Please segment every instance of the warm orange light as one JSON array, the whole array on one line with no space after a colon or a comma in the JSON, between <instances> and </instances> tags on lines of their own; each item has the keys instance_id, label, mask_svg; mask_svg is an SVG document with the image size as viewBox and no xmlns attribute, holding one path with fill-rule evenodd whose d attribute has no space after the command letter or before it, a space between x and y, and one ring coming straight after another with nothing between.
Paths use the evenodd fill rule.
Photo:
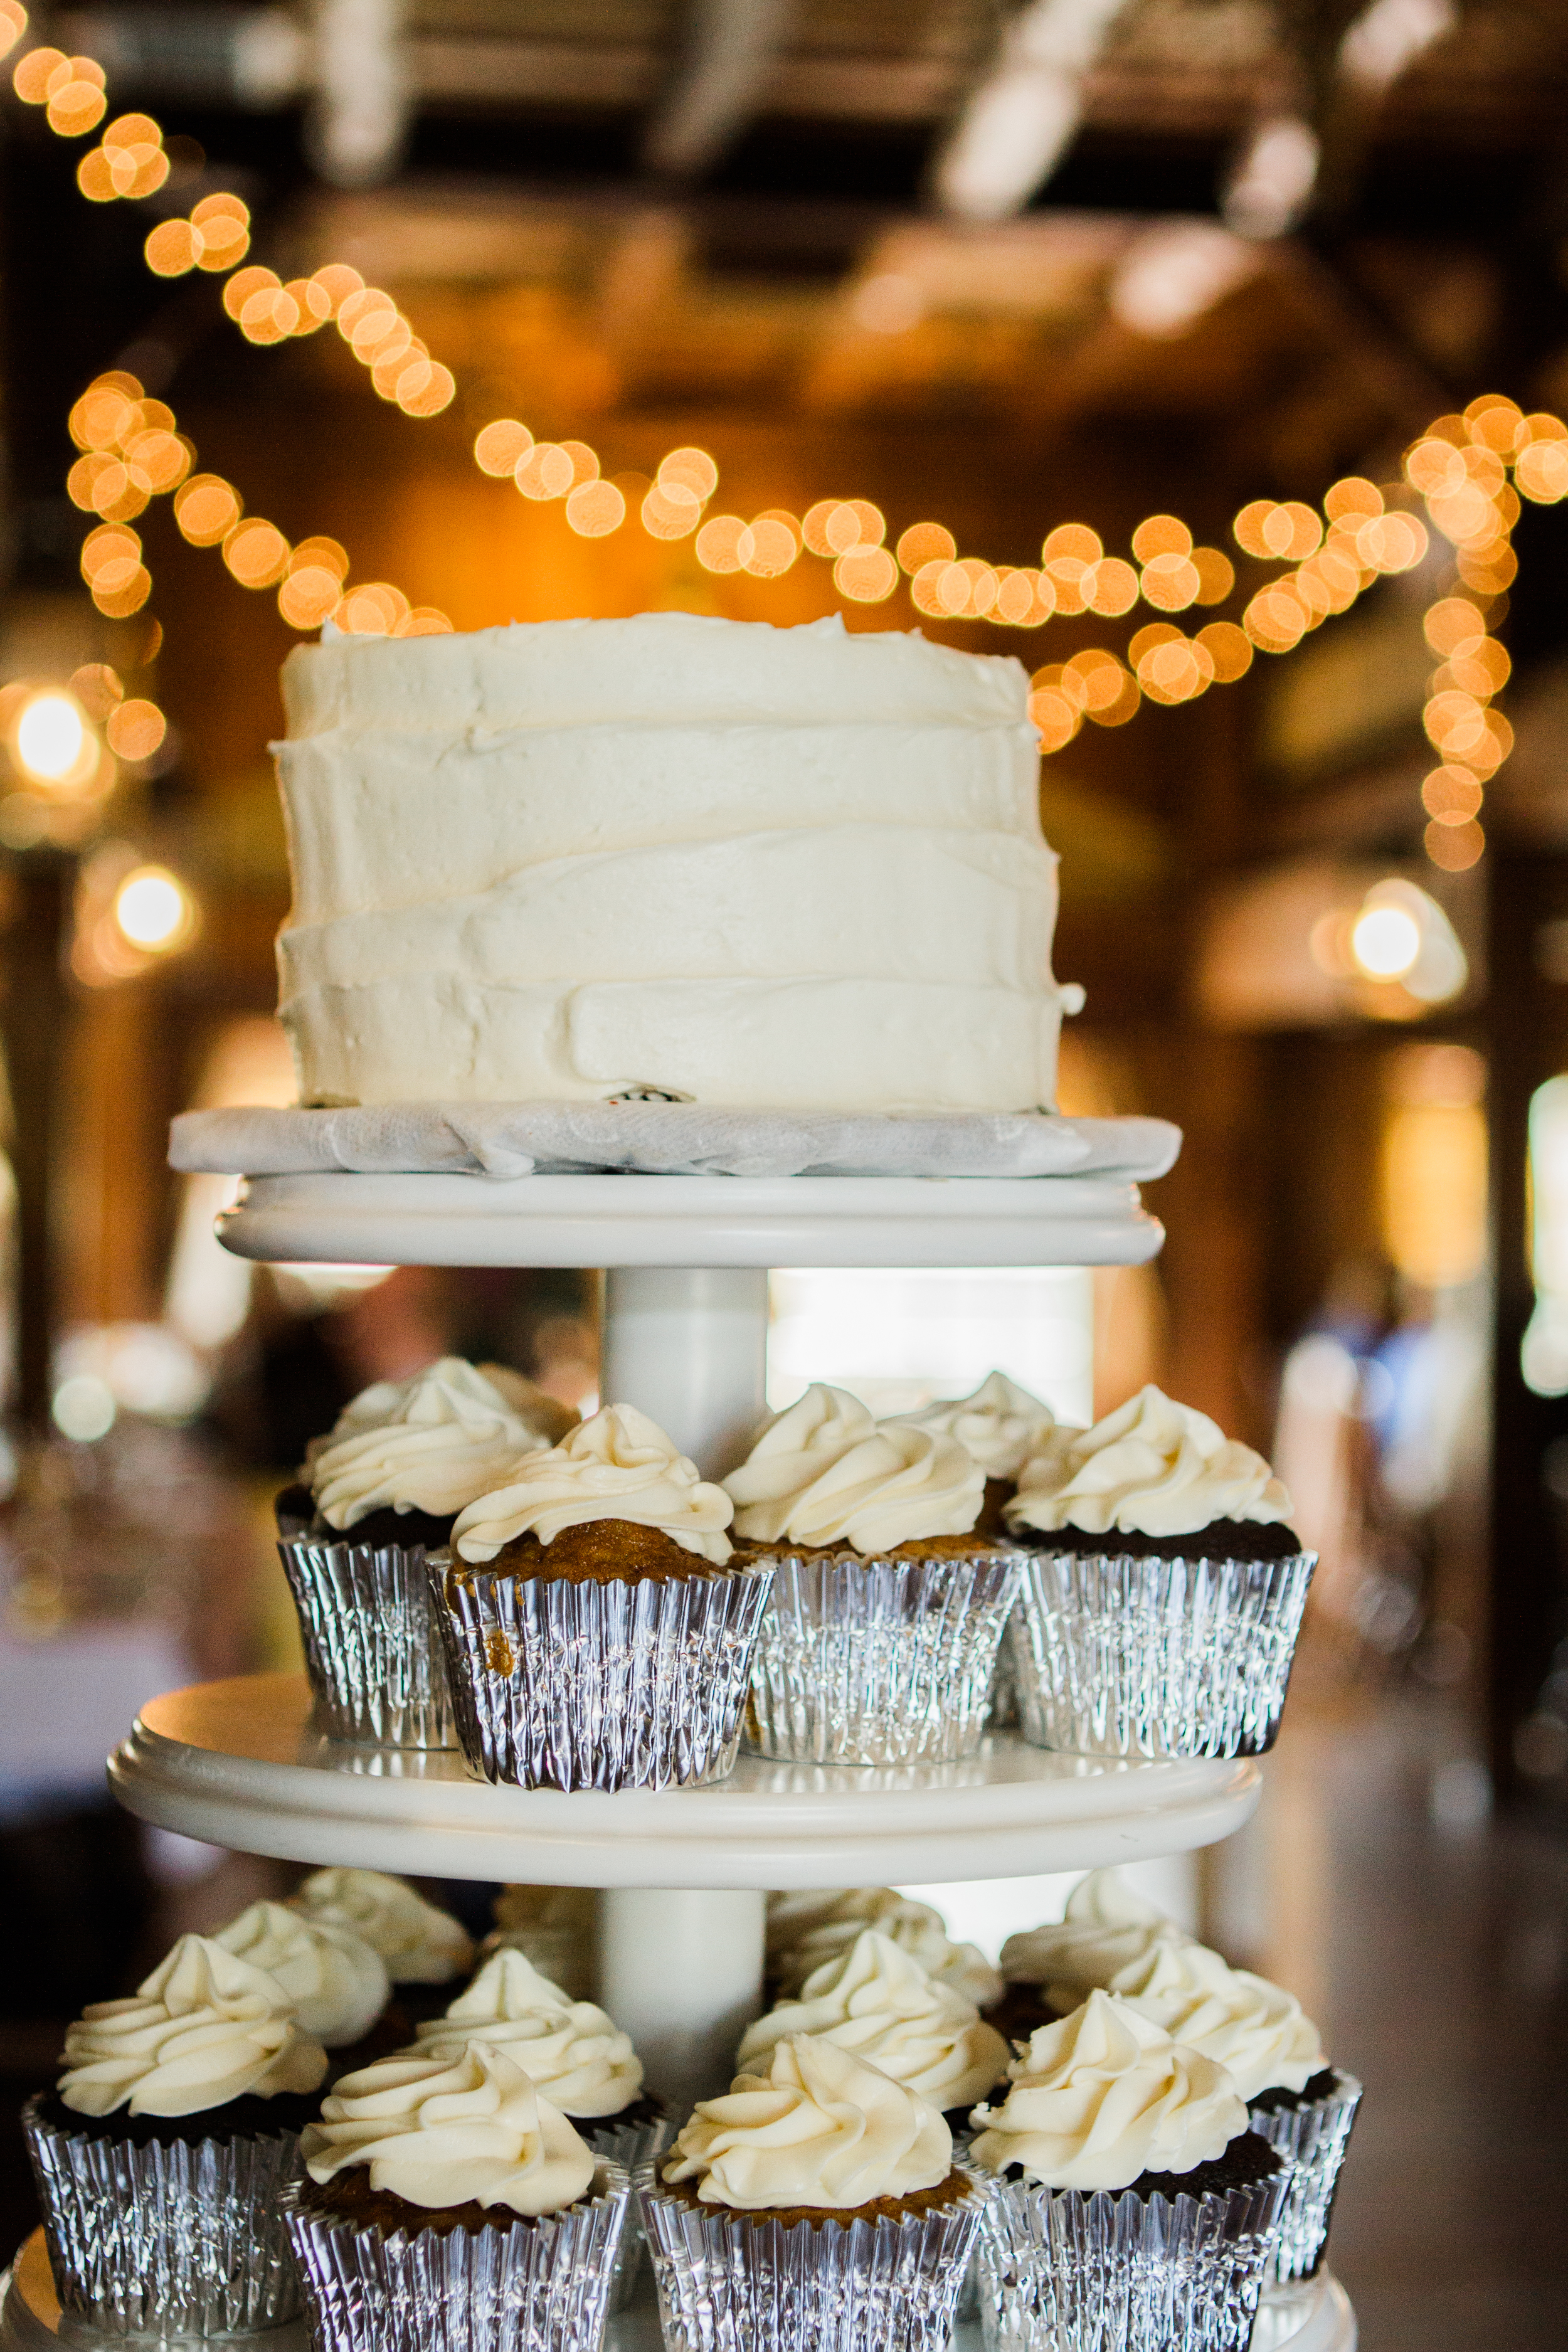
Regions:
<instances>
[{"instance_id":1,"label":"warm orange light","mask_svg":"<svg viewBox=\"0 0 1568 2352\"><path fill-rule=\"evenodd\" d=\"M1253 647L1243 629L1229 622L1213 622L1198 632L1195 643L1204 649L1211 664L1215 679L1222 683L1234 682L1247 672L1253 658Z\"/></svg>"},{"instance_id":2,"label":"warm orange light","mask_svg":"<svg viewBox=\"0 0 1568 2352\"><path fill-rule=\"evenodd\" d=\"M159 224L148 236L142 249L148 268L157 275L170 278L186 274L195 267L201 249L200 233L184 218L174 218Z\"/></svg>"},{"instance_id":3,"label":"warm orange light","mask_svg":"<svg viewBox=\"0 0 1568 2352\"><path fill-rule=\"evenodd\" d=\"M1130 611L1137 600L1140 588L1139 576L1131 565L1118 558L1107 557L1094 564L1079 583L1088 609L1106 617L1117 617Z\"/></svg>"},{"instance_id":4,"label":"warm orange light","mask_svg":"<svg viewBox=\"0 0 1568 2352\"><path fill-rule=\"evenodd\" d=\"M1178 518L1168 514L1158 514L1147 519L1137 527L1131 537L1132 551L1142 565L1163 556L1185 557L1191 554L1194 543L1191 530Z\"/></svg>"},{"instance_id":5,"label":"warm orange light","mask_svg":"<svg viewBox=\"0 0 1568 2352\"><path fill-rule=\"evenodd\" d=\"M1049 566L1058 559L1069 559L1082 565L1098 563L1104 552L1102 541L1096 532L1083 525L1068 523L1058 526L1048 533L1043 543L1041 557L1042 566Z\"/></svg>"},{"instance_id":6,"label":"warm orange light","mask_svg":"<svg viewBox=\"0 0 1568 2352\"><path fill-rule=\"evenodd\" d=\"M686 490L700 504L705 504L712 496L718 483L719 468L710 453L700 447L685 445L670 452L659 462L655 479L667 495L673 490Z\"/></svg>"},{"instance_id":7,"label":"warm orange light","mask_svg":"<svg viewBox=\"0 0 1568 2352\"><path fill-rule=\"evenodd\" d=\"M120 757L132 763L151 758L163 744L167 731L167 721L162 710L149 699L134 698L120 702L109 716L105 731L110 748Z\"/></svg>"},{"instance_id":8,"label":"warm orange light","mask_svg":"<svg viewBox=\"0 0 1568 2352\"><path fill-rule=\"evenodd\" d=\"M639 510L644 528L655 538L672 541L688 535L697 529L702 515L702 504L687 484L674 481L668 488L656 480L645 496ZM735 564L711 565L708 568L739 569L738 559ZM744 527L735 519L738 530Z\"/></svg>"},{"instance_id":9,"label":"warm orange light","mask_svg":"<svg viewBox=\"0 0 1568 2352\"><path fill-rule=\"evenodd\" d=\"M474 442L474 455L480 470L495 478L502 478L513 475L518 465L526 458L533 446L533 436L527 426L513 419L501 417L481 428Z\"/></svg>"},{"instance_id":10,"label":"warm orange light","mask_svg":"<svg viewBox=\"0 0 1568 2352\"><path fill-rule=\"evenodd\" d=\"M123 699L123 685L117 672L107 664L87 664L79 667L68 681L68 690L89 717L100 722L107 719Z\"/></svg>"},{"instance_id":11,"label":"warm orange light","mask_svg":"<svg viewBox=\"0 0 1568 2352\"><path fill-rule=\"evenodd\" d=\"M1466 870L1478 862L1486 848L1482 826L1473 819L1455 824L1433 822L1425 829L1424 845L1428 858L1442 870L1454 872Z\"/></svg>"},{"instance_id":12,"label":"warm orange light","mask_svg":"<svg viewBox=\"0 0 1568 2352\"><path fill-rule=\"evenodd\" d=\"M1477 606L1467 598L1443 598L1430 607L1425 616L1424 630L1426 641L1435 652L1448 656L1459 651L1468 652L1485 635L1485 620Z\"/></svg>"},{"instance_id":13,"label":"warm orange light","mask_svg":"<svg viewBox=\"0 0 1568 2352\"><path fill-rule=\"evenodd\" d=\"M342 577L322 562L307 563L295 570L292 566L279 588L278 602L281 616L295 629L318 628L335 614L342 599Z\"/></svg>"},{"instance_id":14,"label":"warm orange light","mask_svg":"<svg viewBox=\"0 0 1568 2352\"><path fill-rule=\"evenodd\" d=\"M752 575L763 578L778 577L790 569L799 554L801 542L795 518L780 510L754 518L736 546L742 568ZM860 595L859 601L879 601L878 596Z\"/></svg>"},{"instance_id":15,"label":"warm orange light","mask_svg":"<svg viewBox=\"0 0 1568 2352\"><path fill-rule=\"evenodd\" d=\"M747 527L740 518L732 515L720 515L709 519L697 532L694 551L703 568L721 574L734 573L742 568L739 549ZM690 510L692 521L696 520L698 510L693 501ZM647 503L645 499L644 518L647 522Z\"/></svg>"},{"instance_id":16,"label":"warm orange light","mask_svg":"<svg viewBox=\"0 0 1568 2352\"><path fill-rule=\"evenodd\" d=\"M7 54L26 29L28 20L27 12L18 0L0 0L0 58Z\"/></svg>"},{"instance_id":17,"label":"warm orange light","mask_svg":"<svg viewBox=\"0 0 1568 2352\"><path fill-rule=\"evenodd\" d=\"M1038 730L1041 753L1049 755L1065 747L1076 736L1081 723L1081 712L1058 687L1044 687L1031 693L1028 703L1029 715Z\"/></svg>"},{"instance_id":18,"label":"warm orange light","mask_svg":"<svg viewBox=\"0 0 1568 2352\"><path fill-rule=\"evenodd\" d=\"M537 503L564 498L575 484L575 468L571 455L557 444L537 442L516 468L516 485L524 497Z\"/></svg>"},{"instance_id":19,"label":"warm orange light","mask_svg":"<svg viewBox=\"0 0 1568 2352\"><path fill-rule=\"evenodd\" d=\"M1183 610L1196 601L1202 583L1197 567L1186 554L1164 553L1157 555L1145 564L1140 584L1143 599L1157 609L1169 611Z\"/></svg>"},{"instance_id":20,"label":"warm orange light","mask_svg":"<svg viewBox=\"0 0 1568 2352\"><path fill-rule=\"evenodd\" d=\"M1221 603L1231 593L1235 584L1235 568L1223 551L1206 545L1193 549L1191 560L1197 572L1199 583L1194 601L1205 606Z\"/></svg>"},{"instance_id":21,"label":"warm orange light","mask_svg":"<svg viewBox=\"0 0 1568 2352\"><path fill-rule=\"evenodd\" d=\"M349 633L389 635L397 631L399 624L411 615L407 598L389 583L370 583L360 585L346 595L338 615L338 625Z\"/></svg>"},{"instance_id":22,"label":"warm orange light","mask_svg":"<svg viewBox=\"0 0 1568 2352\"><path fill-rule=\"evenodd\" d=\"M1324 512L1331 520L1372 519L1383 513L1384 503L1382 492L1367 478L1354 476L1342 478L1331 487L1323 500Z\"/></svg>"},{"instance_id":23,"label":"warm orange light","mask_svg":"<svg viewBox=\"0 0 1568 2352\"><path fill-rule=\"evenodd\" d=\"M568 495L564 510L569 526L580 535L592 538L607 536L619 529L626 520L626 507L623 493L611 482L596 479L579 482Z\"/></svg>"},{"instance_id":24,"label":"warm orange light","mask_svg":"<svg viewBox=\"0 0 1568 2352\"><path fill-rule=\"evenodd\" d=\"M213 474L199 474L191 477L174 494L173 504L176 521L184 538L195 546L211 546L224 540L239 518L242 506L237 491L222 478Z\"/></svg>"},{"instance_id":25,"label":"warm orange light","mask_svg":"<svg viewBox=\"0 0 1568 2352\"><path fill-rule=\"evenodd\" d=\"M260 518L250 518L237 524L223 541L224 560L234 577L247 589L257 590L274 584L284 573L290 551L288 541L275 526Z\"/></svg>"},{"instance_id":26,"label":"warm orange light","mask_svg":"<svg viewBox=\"0 0 1568 2352\"><path fill-rule=\"evenodd\" d=\"M871 603L882 601L891 593L898 583L898 568L893 556L884 546L862 543L842 553L834 566L834 583L839 593L856 602Z\"/></svg>"},{"instance_id":27,"label":"warm orange light","mask_svg":"<svg viewBox=\"0 0 1568 2352\"><path fill-rule=\"evenodd\" d=\"M1483 787L1478 780L1465 769L1445 765L1431 772L1422 785L1422 803L1429 816L1438 824L1452 825L1463 824L1478 815L1484 799Z\"/></svg>"},{"instance_id":28,"label":"warm orange light","mask_svg":"<svg viewBox=\"0 0 1568 2352\"><path fill-rule=\"evenodd\" d=\"M925 565L934 561L951 562L957 555L956 542L952 535L944 526L932 522L921 522L911 526L900 536L896 549L897 560L905 572L912 577Z\"/></svg>"}]
</instances>

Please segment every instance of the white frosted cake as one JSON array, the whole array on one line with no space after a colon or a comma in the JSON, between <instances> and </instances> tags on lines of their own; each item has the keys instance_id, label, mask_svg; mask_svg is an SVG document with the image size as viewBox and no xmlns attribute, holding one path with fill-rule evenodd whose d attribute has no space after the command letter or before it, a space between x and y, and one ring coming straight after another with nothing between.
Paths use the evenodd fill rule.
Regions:
<instances>
[{"instance_id":1,"label":"white frosted cake","mask_svg":"<svg viewBox=\"0 0 1568 2352\"><path fill-rule=\"evenodd\" d=\"M278 748L295 898L279 945L281 1003L306 1103L607 1098L640 1087L713 1104L761 1108L1022 1109L1053 1103L1061 998L1051 971L1057 862L1042 837L1026 673L1016 660L967 656L904 634L847 634L837 618L789 629L664 612L623 620L556 622L398 640L336 636L294 649L282 672L289 739Z\"/></svg>"}]
</instances>

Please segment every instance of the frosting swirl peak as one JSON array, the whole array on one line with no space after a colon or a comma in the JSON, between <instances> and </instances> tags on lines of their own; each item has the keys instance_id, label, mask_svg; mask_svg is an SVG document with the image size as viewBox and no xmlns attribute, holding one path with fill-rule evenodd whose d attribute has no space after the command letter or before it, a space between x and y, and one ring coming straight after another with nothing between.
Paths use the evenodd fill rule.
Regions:
<instances>
[{"instance_id":1,"label":"frosting swirl peak","mask_svg":"<svg viewBox=\"0 0 1568 2352\"><path fill-rule=\"evenodd\" d=\"M681 1547L717 1566L728 1561L732 1549L726 1532L733 1509L723 1488L702 1480L695 1465L648 1417L631 1405L611 1405L574 1429L557 1447L530 1455L510 1466L505 1480L462 1509L453 1528L453 1549L463 1559L481 1564L493 1559L506 1544L527 1533L546 1546L566 1528L608 1519L620 1519L658 1528Z\"/></svg>"},{"instance_id":2,"label":"frosting swirl peak","mask_svg":"<svg viewBox=\"0 0 1568 2352\"><path fill-rule=\"evenodd\" d=\"M460 1358L447 1356L404 1382L376 1382L351 1402L328 1436L311 1442L303 1475L321 1517L334 1528L346 1532L373 1511L386 1508L449 1517L483 1492L521 1455L547 1447L551 1441L542 1423L560 1412L550 1399L526 1412L518 1408L520 1377L497 1370L509 1388Z\"/></svg>"},{"instance_id":3,"label":"frosting swirl peak","mask_svg":"<svg viewBox=\"0 0 1568 2352\"><path fill-rule=\"evenodd\" d=\"M767 2072L741 2072L726 2095L699 2102L662 2172L669 2181L695 2180L699 2200L750 2211L800 2206L840 2210L940 2185L952 2170L952 2137L942 2115L918 2095L830 2040L794 2033L774 2044Z\"/></svg>"},{"instance_id":4,"label":"frosting swirl peak","mask_svg":"<svg viewBox=\"0 0 1568 2352\"><path fill-rule=\"evenodd\" d=\"M867 1928L841 1958L829 1960L808 1978L798 2000L783 2001L748 2029L739 2047L738 2064L743 2069L754 2064L787 2035L801 2033L828 2039L944 2110L970 2106L1002 2078L1009 2060L1007 2044L968 2001L930 1978L917 1961L887 1937Z\"/></svg>"},{"instance_id":5,"label":"frosting swirl peak","mask_svg":"<svg viewBox=\"0 0 1568 2352\"><path fill-rule=\"evenodd\" d=\"M1138 1532L1158 1538L1191 1534L1218 1519L1286 1524L1293 1508L1287 1490L1262 1455L1225 1435L1210 1417L1171 1400L1149 1385L1088 1431L1054 1429L1025 1465L1005 1515L1011 1528L1050 1531L1070 1527L1088 1533Z\"/></svg>"},{"instance_id":6,"label":"frosting swirl peak","mask_svg":"<svg viewBox=\"0 0 1568 2352\"><path fill-rule=\"evenodd\" d=\"M252 1904L212 1938L225 1949L273 1976L293 2004L301 2029L331 2049L360 2040L385 2006L391 1990L387 1969L379 1953L359 1935L320 1917L312 1917L280 1903L264 1900Z\"/></svg>"},{"instance_id":7,"label":"frosting swirl peak","mask_svg":"<svg viewBox=\"0 0 1568 2352\"><path fill-rule=\"evenodd\" d=\"M882 1555L903 1542L973 1530L984 1500L984 1473L956 1439L903 1422L873 1423L863 1406L847 1393L817 1384L765 1431L748 1458L724 1483L735 1505L736 1533L759 1542L823 1547L846 1544L864 1555Z\"/></svg>"},{"instance_id":8,"label":"frosting swirl peak","mask_svg":"<svg viewBox=\"0 0 1568 2352\"><path fill-rule=\"evenodd\" d=\"M1001 1954L1002 1974L1010 1982L1040 1985L1059 2009L1073 2009L1091 1990L1108 1988L1119 1970L1142 1962L1160 1938L1176 1944L1187 1939L1180 1927L1127 1885L1114 1866L1089 1873L1071 1892L1063 1920L1015 1934L1005 1940Z\"/></svg>"},{"instance_id":9,"label":"frosting swirl peak","mask_svg":"<svg viewBox=\"0 0 1568 2352\"><path fill-rule=\"evenodd\" d=\"M65 2105L79 2113L102 2117L124 2106L132 2116L179 2116L217 2107L246 2095L266 2096L316 2089L327 2070L326 2051L300 2028L289 1995L273 1977L206 1937L185 1934L132 1997L91 2004L68 2030L58 2094Z\"/></svg>"},{"instance_id":10,"label":"frosting swirl peak","mask_svg":"<svg viewBox=\"0 0 1568 2352\"><path fill-rule=\"evenodd\" d=\"M427 1901L403 1880L374 1871L335 1866L315 1872L302 1883L290 1902L309 1917L347 1929L371 1946L385 1962L391 1981L437 1984L448 1982L471 1965L474 1946L458 1920Z\"/></svg>"},{"instance_id":11,"label":"frosting swirl peak","mask_svg":"<svg viewBox=\"0 0 1568 2352\"><path fill-rule=\"evenodd\" d=\"M1224 2066L1246 2103L1274 2086L1299 2092L1326 2063L1318 2032L1295 1997L1252 1972L1232 1969L1219 1955L1202 1945L1162 1937L1143 1958L1124 1967L1111 1980L1110 1990L1182 2043Z\"/></svg>"},{"instance_id":12,"label":"frosting swirl peak","mask_svg":"<svg viewBox=\"0 0 1568 2352\"><path fill-rule=\"evenodd\" d=\"M936 1401L912 1412L893 1417L895 1421L957 1439L984 1470L988 1480L1015 1480L1023 1465L1056 1425L1051 1409L999 1370L993 1370L971 1395L963 1399Z\"/></svg>"},{"instance_id":13,"label":"frosting swirl peak","mask_svg":"<svg viewBox=\"0 0 1568 2352\"><path fill-rule=\"evenodd\" d=\"M843 1958L868 1926L912 1958L928 1976L977 2009L988 2006L1002 1995L1004 1979L974 1944L955 1944L949 1938L942 1915L932 1907L885 1887L861 1887L770 1897L766 1942L771 1968L785 1995L797 1996L815 1971Z\"/></svg>"},{"instance_id":14,"label":"frosting swirl peak","mask_svg":"<svg viewBox=\"0 0 1568 2352\"><path fill-rule=\"evenodd\" d=\"M504 2051L566 2116L595 2118L621 2113L640 2093L645 2073L629 2039L595 2003L573 2000L537 1970L521 1951L505 1946L495 1953L443 2017L419 2025L416 2039L420 2054L448 2059L475 2041Z\"/></svg>"}]
</instances>

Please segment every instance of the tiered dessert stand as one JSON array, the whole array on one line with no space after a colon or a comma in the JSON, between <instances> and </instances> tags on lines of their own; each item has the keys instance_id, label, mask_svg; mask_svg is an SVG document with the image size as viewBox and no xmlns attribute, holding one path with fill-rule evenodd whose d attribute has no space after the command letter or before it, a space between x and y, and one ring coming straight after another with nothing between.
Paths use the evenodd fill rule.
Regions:
<instances>
[{"instance_id":1,"label":"tiered dessert stand","mask_svg":"<svg viewBox=\"0 0 1568 2352\"><path fill-rule=\"evenodd\" d=\"M1046 1753L1000 1731L972 1761L894 1770L742 1761L712 1788L602 1794L492 1788L469 1778L458 1754L334 1747L314 1735L303 1675L268 1675L199 1685L153 1701L109 1765L111 1788L127 1808L152 1822L226 1847L321 1864L604 1889L600 1996L675 2105L726 2085L740 2030L760 2007L765 1889L975 1880L1135 1861L1214 1843L1242 1826L1258 1800L1260 1769L1253 1760L1118 1761ZM219 1228L228 1248L258 1260L605 1267L602 1395L645 1409L710 1476L731 1467L763 1409L769 1267L1027 1267L1144 1263L1163 1239L1131 1183L1103 1177L977 1178L390 1175L336 1172L251 1179ZM1253 2352L1354 2352L1355 2325L1342 2290L1326 2276L1289 2305L1260 2315ZM6 2308L5 2352L51 2352L48 2274L36 2244L19 2258ZM616 2352L655 2352L658 2319L647 2301L612 2324Z\"/></svg>"}]
</instances>

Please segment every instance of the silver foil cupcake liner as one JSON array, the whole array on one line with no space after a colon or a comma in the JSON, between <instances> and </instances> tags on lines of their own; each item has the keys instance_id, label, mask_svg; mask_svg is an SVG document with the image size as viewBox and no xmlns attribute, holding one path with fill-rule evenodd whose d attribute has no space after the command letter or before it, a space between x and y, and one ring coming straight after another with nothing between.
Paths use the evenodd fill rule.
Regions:
<instances>
[{"instance_id":1,"label":"silver foil cupcake liner","mask_svg":"<svg viewBox=\"0 0 1568 2352\"><path fill-rule=\"evenodd\" d=\"M300 2171L297 2134L146 2145L62 2128L45 2119L37 2097L24 2108L23 2121L41 2204L53 2275L63 2312L98 2331L115 2336L196 2339L258 2331L287 2322L300 2310L300 2288L279 2207L279 2198Z\"/></svg>"},{"instance_id":2,"label":"silver foil cupcake liner","mask_svg":"<svg viewBox=\"0 0 1568 2352\"><path fill-rule=\"evenodd\" d=\"M1282 2172L1254 2188L1144 2199L1129 2191L1089 2193L990 2179L976 2263L983 2332L987 2352L1247 2352L1287 2177Z\"/></svg>"},{"instance_id":3,"label":"silver foil cupcake liner","mask_svg":"<svg viewBox=\"0 0 1568 2352\"><path fill-rule=\"evenodd\" d=\"M518 1577L454 1565L446 1551L429 1555L426 1567L446 1649L459 1740L469 1766L492 1782L573 1790L689 1785L722 1777L733 1768L755 1643L773 1581L772 1569L748 1566L679 1578L599 1581Z\"/></svg>"},{"instance_id":4,"label":"silver foil cupcake liner","mask_svg":"<svg viewBox=\"0 0 1568 2352\"><path fill-rule=\"evenodd\" d=\"M318 1730L332 1739L419 1749L451 1748L458 1744L441 1643L431 1604L424 1546L375 1546L350 1541L318 1542L299 1538L280 1539L278 1548L297 1609Z\"/></svg>"},{"instance_id":5,"label":"silver foil cupcake liner","mask_svg":"<svg viewBox=\"0 0 1568 2352\"><path fill-rule=\"evenodd\" d=\"M763 1756L792 1761L877 1765L957 1760L976 1752L986 1728L999 1643L1018 1588L1022 1557L1014 1550L979 1549L971 1557L907 1560L865 1558L852 1551L816 1555L787 1551L770 1556L775 1571L773 1600L758 1644L745 1727L747 1748Z\"/></svg>"},{"instance_id":6,"label":"silver foil cupcake liner","mask_svg":"<svg viewBox=\"0 0 1568 2352\"><path fill-rule=\"evenodd\" d=\"M298 2188L283 2202L315 2352L596 2352L604 2335L617 2252L630 2193L625 2171L606 2163L595 2177L593 2195L556 2214L475 2231L421 2229L391 2232L309 2210Z\"/></svg>"},{"instance_id":7,"label":"silver foil cupcake liner","mask_svg":"<svg viewBox=\"0 0 1568 2352\"><path fill-rule=\"evenodd\" d=\"M1047 1550L1026 1554L1019 1602L1005 1636L1016 1678L1020 1728L1034 1746L1092 1755L1218 1758L1261 1754L1275 1741L1316 1554L1265 1561L1092 1555Z\"/></svg>"},{"instance_id":8,"label":"silver foil cupcake liner","mask_svg":"<svg viewBox=\"0 0 1568 2352\"><path fill-rule=\"evenodd\" d=\"M645 2165L652 2165L664 2151L672 2132L671 2119L665 2116L633 2124L616 2125L613 2116L596 2123L593 2118L574 2118L576 2127L598 2157L615 2163L634 2179ZM616 2265L609 2307L612 2314L625 2310L630 2303L641 2267L645 2241L639 2205L635 2199L629 2203Z\"/></svg>"},{"instance_id":9,"label":"silver foil cupcake liner","mask_svg":"<svg viewBox=\"0 0 1568 2352\"><path fill-rule=\"evenodd\" d=\"M945 2209L893 2219L783 2222L777 2219L691 2205L659 2189L648 2167L638 2177L639 2196L658 2291L665 2352L948 2352L959 2293L980 2223L981 2195Z\"/></svg>"},{"instance_id":10,"label":"silver foil cupcake liner","mask_svg":"<svg viewBox=\"0 0 1568 2352\"><path fill-rule=\"evenodd\" d=\"M1336 2187L1363 2086L1351 2074L1334 2068L1334 2090L1301 2106L1276 2111L1249 2109L1249 2126L1279 2152L1291 2168L1275 2233L1266 2284L1283 2285L1312 2276L1319 2265L1326 2241Z\"/></svg>"}]
</instances>

